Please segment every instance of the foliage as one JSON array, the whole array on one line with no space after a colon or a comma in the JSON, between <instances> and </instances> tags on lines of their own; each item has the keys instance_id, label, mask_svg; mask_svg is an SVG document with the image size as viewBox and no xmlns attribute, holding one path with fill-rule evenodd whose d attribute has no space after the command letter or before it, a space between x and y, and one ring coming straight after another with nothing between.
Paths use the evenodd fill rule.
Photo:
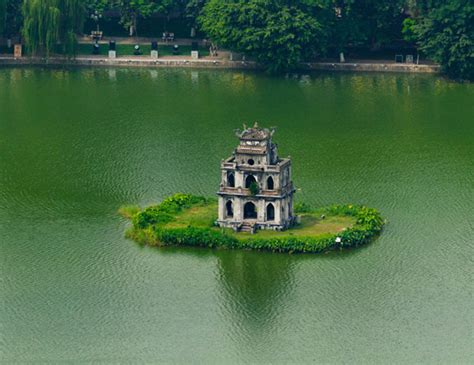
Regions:
<instances>
[{"instance_id":1,"label":"foliage","mask_svg":"<svg viewBox=\"0 0 474 365\"><path fill-rule=\"evenodd\" d=\"M24 1L23 4L22 10L24 18L23 35L25 42L28 48L33 55L40 54L44 54L48 56L54 48L59 39L60 17L60 11L57 5L57 0L33 0L29 1Z\"/></svg>"},{"instance_id":2,"label":"foliage","mask_svg":"<svg viewBox=\"0 0 474 365\"><path fill-rule=\"evenodd\" d=\"M70 55L74 54L76 49L76 34L81 30L82 26L84 10L82 0L32 0L23 2L22 11L24 18L23 32L22 33L28 48L33 55L39 54L48 56L54 49L57 43L60 42L63 49L63 53Z\"/></svg>"},{"instance_id":3,"label":"foliage","mask_svg":"<svg viewBox=\"0 0 474 365\"><path fill-rule=\"evenodd\" d=\"M255 182L255 181L250 184L249 188L251 195L255 196L255 195L259 194L260 190L259 184Z\"/></svg>"},{"instance_id":4,"label":"foliage","mask_svg":"<svg viewBox=\"0 0 474 365\"><path fill-rule=\"evenodd\" d=\"M0 34L2 34L6 26L7 7L7 0L0 0Z\"/></svg>"},{"instance_id":5,"label":"foliage","mask_svg":"<svg viewBox=\"0 0 474 365\"><path fill-rule=\"evenodd\" d=\"M149 207L133 216L132 220L135 227L143 229L151 225L155 225L164 224L174 220L176 213L195 204L207 201L205 198L186 194L177 193L177 194L167 198L160 204L155 206Z\"/></svg>"},{"instance_id":6,"label":"foliage","mask_svg":"<svg viewBox=\"0 0 474 365\"><path fill-rule=\"evenodd\" d=\"M128 205L120 207L119 212L119 214L123 216L125 218L131 219L137 214L141 211L140 207L136 205Z\"/></svg>"},{"instance_id":7,"label":"foliage","mask_svg":"<svg viewBox=\"0 0 474 365\"><path fill-rule=\"evenodd\" d=\"M96 13L102 15L103 15L105 11L109 9L110 5L110 0L87 0L85 3L85 8L89 15L92 14Z\"/></svg>"},{"instance_id":8,"label":"foliage","mask_svg":"<svg viewBox=\"0 0 474 365\"><path fill-rule=\"evenodd\" d=\"M140 243L155 246L171 246L169 245L233 249L237 248L263 250L278 252L308 252L317 253L341 247L353 247L368 243L381 232L384 222L380 215L375 209L353 205L336 205L320 210L330 216L354 216L357 220L353 227L336 234L325 234L314 236L300 236L292 235L291 230L287 236L271 237L248 236L238 237L223 229L218 229L211 226L207 227L188 226L184 227L170 227L165 224L174 220L178 212L199 204L207 203L208 199L185 194L176 194L156 206L147 208L143 211L133 216L133 228L126 235ZM335 242L338 235L341 239L341 243ZM306 210L311 210L308 206L304 206Z\"/></svg>"},{"instance_id":9,"label":"foliage","mask_svg":"<svg viewBox=\"0 0 474 365\"><path fill-rule=\"evenodd\" d=\"M21 8L22 0L0 0L0 36L5 35L6 37L10 37L18 34L22 23Z\"/></svg>"},{"instance_id":10,"label":"foliage","mask_svg":"<svg viewBox=\"0 0 474 365\"><path fill-rule=\"evenodd\" d=\"M99 26L100 18L101 20L104 16L105 11L109 9L110 4L110 0L87 0L85 3L86 14L87 18L93 19L96 23L97 29L96 28L97 32L99 30Z\"/></svg>"},{"instance_id":11,"label":"foliage","mask_svg":"<svg viewBox=\"0 0 474 365\"><path fill-rule=\"evenodd\" d=\"M405 41L412 43L416 42L417 38L415 28L416 30L416 20L412 18L406 18L402 23L402 34Z\"/></svg>"},{"instance_id":12,"label":"foliage","mask_svg":"<svg viewBox=\"0 0 474 365\"><path fill-rule=\"evenodd\" d=\"M474 80L474 4L468 0L451 0L430 9L426 15L422 16L420 22L415 28L418 37L420 48L432 59L436 62L440 63L445 73L450 77L470 80Z\"/></svg>"},{"instance_id":13,"label":"foliage","mask_svg":"<svg viewBox=\"0 0 474 365\"><path fill-rule=\"evenodd\" d=\"M186 4L184 9L184 13L188 23L193 27L197 27L198 23L198 17L206 2L206 0L188 0L190 1L186 1Z\"/></svg>"},{"instance_id":14,"label":"foliage","mask_svg":"<svg viewBox=\"0 0 474 365\"><path fill-rule=\"evenodd\" d=\"M208 0L199 18L199 22L203 30L216 42L222 46L254 58L270 72L283 71L294 68L309 55L323 50L325 42L321 41L324 37L323 28L317 17L318 12L303 2L272 0Z\"/></svg>"},{"instance_id":15,"label":"foliage","mask_svg":"<svg viewBox=\"0 0 474 365\"><path fill-rule=\"evenodd\" d=\"M335 2L334 7L334 13L331 25L331 40L338 50L341 51L349 45L354 46L368 45L372 48L377 48L400 38L401 23L403 18L403 11L406 0L340 0Z\"/></svg>"},{"instance_id":16,"label":"foliage","mask_svg":"<svg viewBox=\"0 0 474 365\"><path fill-rule=\"evenodd\" d=\"M297 213L310 213L312 210L311 206L308 204L304 202L299 202L294 205L294 212Z\"/></svg>"},{"instance_id":17,"label":"foliage","mask_svg":"<svg viewBox=\"0 0 474 365\"><path fill-rule=\"evenodd\" d=\"M84 6L84 2L81 0L59 0L58 5L61 16L60 21L59 38L63 49L63 53L69 55L75 55L77 50L77 44L76 35L82 32L85 11Z\"/></svg>"},{"instance_id":18,"label":"foliage","mask_svg":"<svg viewBox=\"0 0 474 365\"><path fill-rule=\"evenodd\" d=\"M137 28L138 18L141 17L145 18L151 15L155 10L156 5L154 1L148 0L112 0L112 7L120 11L120 22L125 28L130 30L130 36L137 34Z\"/></svg>"},{"instance_id":19,"label":"foliage","mask_svg":"<svg viewBox=\"0 0 474 365\"><path fill-rule=\"evenodd\" d=\"M181 5L181 0L111 0L111 8L117 9L120 13L120 22L124 27L130 31L129 36L138 35L137 27L139 18L147 18L157 12L168 15L171 10L175 9Z\"/></svg>"}]
</instances>

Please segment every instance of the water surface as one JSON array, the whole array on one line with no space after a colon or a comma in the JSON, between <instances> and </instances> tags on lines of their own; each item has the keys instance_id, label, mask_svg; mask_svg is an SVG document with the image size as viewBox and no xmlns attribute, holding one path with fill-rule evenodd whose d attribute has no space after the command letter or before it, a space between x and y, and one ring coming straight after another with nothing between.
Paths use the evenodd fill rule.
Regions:
<instances>
[{"instance_id":1,"label":"water surface","mask_svg":"<svg viewBox=\"0 0 474 365\"><path fill-rule=\"evenodd\" d=\"M472 85L452 83L434 76L391 74L313 74L274 78L252 73L223 71L108 69L12 69L0 69L0 358L2 362L179 362L225 363L248 362L297 363L465 363L474 361L472 292L473 224L474 89ZM115 213L120 205L129 203L147 205L177 191L213 196L219 187L219 161L231 153L237 142L232 130L255 120L264 125L279 127L275 136L281 155L291 155L298 200L317 205L337 203L367 204L380 210L389 221L381 238L367 247L350 252L327 255L294 255L196 249L143 249L122 237L128 223Z\"/></svg>"}]
</instances>

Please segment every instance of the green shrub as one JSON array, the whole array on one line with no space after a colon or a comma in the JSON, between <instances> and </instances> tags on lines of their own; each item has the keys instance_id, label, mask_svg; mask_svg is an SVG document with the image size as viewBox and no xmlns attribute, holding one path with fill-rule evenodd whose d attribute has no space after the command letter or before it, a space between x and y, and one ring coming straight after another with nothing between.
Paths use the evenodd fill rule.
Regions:
<instances>
[{"instance_id":1,"label":"green shrub","mask_svg":"<svg viewBox=\"0 0 474 365\"><path fill-rule=\"evenodd\" d=\"M308 213L312 212L312 209L310 205L306 203L302 202L299 202L294 205L294 212L297 213Z\"/></svg>"},{"instance_id":2,"label":"green shrub","mask_svg":"<svg viewBox=\"0 0 474 365\"><path fill-rule=\"evenodd\" d=\"M143 229L151 225L162 225L170 222L174 220L176 214L182 210L197 204L206 202L207 198L186 194L178 193L167 198L161 203L158 205L149 207L133 216L132 220L134 227Z\"/></svg>"},{"instance_id":3,"label":"green shrub","mask_svg":"<svg viewBox=\"0 0 474 365\"><path fill-rule=\"evenodd\" d=\"M254 182L252 182L249 187L249 188L251 195L255 196L255 195L259 194L260 190L258 183Z\"/></svg>"},{"instance_id":4,"label":"green shrub","mask_svg":"<svg viewBox=\"0 0 474 365\"><path fill-rule=\"evenodd\" d=\"M123 216L125 218L132 219L134 216L140 212L140 207L135 205L127 205L119 208L119 214Z\"/></svg>"}]
</instances>

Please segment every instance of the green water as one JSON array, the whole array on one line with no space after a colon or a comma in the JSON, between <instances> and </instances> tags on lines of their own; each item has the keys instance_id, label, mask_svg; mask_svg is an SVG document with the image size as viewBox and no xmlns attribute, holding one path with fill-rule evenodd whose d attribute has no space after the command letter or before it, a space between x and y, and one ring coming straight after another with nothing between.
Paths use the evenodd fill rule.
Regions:
<instances>
[{"instance_id":1,"label":"green water","mask_svg":"<svg viewBox=\"0 0 474 365\"><path fill-rule=\"evenodd\" d=\"M147 362L250 363L473 363L473 283L472 279L474 187L474 86L452 83L434 76L386 74L314 74L274 78L251 73L180 70L90 69L58 70L30 69L0 69L0 362L59 362L142 363ZM362 203L379 209L389 221L382 236L375 243L352 252L317 256L195 249L143 249L122 237L128 223L115 213L123 203L151 204L176 191L213 196L219 187L219 161L229 155L237 142L232 130L253 120L279 128L275 137L282 155L292 155L298 200L317 205L336 203Z\"/></svg>"}]
</instances>

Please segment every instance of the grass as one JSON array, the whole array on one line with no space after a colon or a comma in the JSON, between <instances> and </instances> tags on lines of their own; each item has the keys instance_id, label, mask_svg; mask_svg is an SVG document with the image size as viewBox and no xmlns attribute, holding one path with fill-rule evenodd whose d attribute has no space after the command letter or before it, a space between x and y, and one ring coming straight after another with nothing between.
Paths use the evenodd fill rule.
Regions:
<instances>
[{"instance_id":1,"label":"grass","mask_svg":"<svg viewBox=\"0 0 474 365\"><path fill-rule=\"evenodd\" d=\"M260 230L254 236L263 238L278 237L298 236L302 237L323 235L328 233L333 234L340 232L348 228L350 228L356 223L356 219L354 217L342 216L330 216L324 219L320 218L314 214L308 213L301 216L301 223L288 230L284 231ZM249 233L239 233L236 235L249 235Z\"/></svg>"},{"instance_id":2,"label":"grass","mask_svg":"<svg viewBox=\"0 0 474 365\"><path fill-rule=\"evenodd\" d=\"M134 215L140 212L141 210L142 209L138 206L136 205L127 205L119 208L119 214L128 219L132 219Z\"/></svg>"},{"instance_id":3,"label":"grass","mask_svg":"<svg viewBox=\"0 0 474 365\"><path fill-rule=\"evenodd\" d=\"M116 46L117 56L134 56L134 44L117 44ZM78 48L77 55L92 55L93 43L79 43ZM165 56L169 56L173 55L173 45L172 44L168 45L159 45L158 47L159 57ZM179 45L179 56L191 56L191 46ZM151 44L140 44L141 56L149 56L151 51ZM99 55L107 56L109 48L108 44L104 44L100 43ZM199 53L200 57L204 57L209 55L209 51L207 48L199 47Z\"/></svg>"},{"instance_id":4,"label":"grass","mask_svg":"<svg viewBox=\"0 0 474 365\"><path fill-rule=\"evenodd\" d=\"M295 237L317 236L327 234L335 234L353 226L356 222L356 218L351 216L331 216L321 219L321 214L317 213L305 213L300 215L301 219L300 223L290 229L285 231L263 230L259 230L254 234L243 232L236 233L229 229L228 233L238 238L244 239L250 236L257 238L268 238L297 236ZM163 228L185 228L189 226L204 228L212 228L216 230L221 230L220 228L214 227L213 223L217 220L217 202L213 202L207 203L202 203L180 212L175 216L175 220L164 225Z\"/></svg>"},{"instance_id":5,"label":"grass","mask_svg":"<svg viewBox=\"0 0 474 365\"><path fill-rule=\"evenodd\" d=\"M165 228L182 228L190 226L205 228L212 227L214 222L217 218L217 202L211 202L209 203L201 203L188 209L183 210L175 216L175 220L164 225Z\"/></svg>"}]
</instances>

